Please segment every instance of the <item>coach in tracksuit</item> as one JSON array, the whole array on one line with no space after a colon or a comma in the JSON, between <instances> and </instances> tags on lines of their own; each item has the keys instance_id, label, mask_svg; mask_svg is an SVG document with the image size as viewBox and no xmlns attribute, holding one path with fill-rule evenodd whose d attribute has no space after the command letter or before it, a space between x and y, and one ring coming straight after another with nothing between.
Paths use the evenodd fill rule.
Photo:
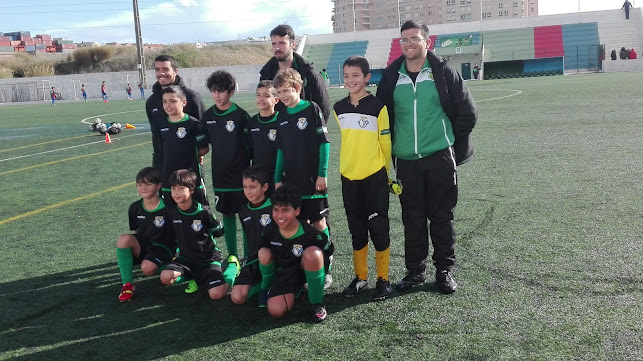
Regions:
<instances>
[{"instance_id":1,"label":"coach in tracksuit","mask_svg":"<svg viewBox=\"0 0 643 361\"><path fill-rule=\"evenodd\" d=\"M381 99L388 108L397 176L403 190L400 196L405 239L405 264L408 274L395 285L400 292L426 282L426 271L429 246L428 241L429 231L434 250L433 263L436 268L436 283L440 291L446 294L455 292L457 285L452 275L452 268L455 262L455 231L453 221L458 192L456 166L469 160L474 154L470 134L477 120L477 112L475 102L461 76L442 59L429 50L430 42L427 26L411 20L404 23L401 28L401 42L402 55L384 70L377 92L377 97ZM430 224L427 228L427 218Z\"/></svg>"}]
</instances>

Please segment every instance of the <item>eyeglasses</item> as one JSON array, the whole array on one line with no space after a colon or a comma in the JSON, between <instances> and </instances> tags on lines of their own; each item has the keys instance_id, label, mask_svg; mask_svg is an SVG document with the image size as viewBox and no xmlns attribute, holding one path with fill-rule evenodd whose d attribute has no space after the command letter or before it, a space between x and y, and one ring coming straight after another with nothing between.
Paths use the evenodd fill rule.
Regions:
<instances>
[{"instance_id":1,"label":"eyeglasses","mask_svg":"<svg viewBox=\"0 0 643 361\"><path fill-rule=\"evenodd\" d=\"M419 44L424 41L425 41L425 39L418 37L413 37L409 39L405 38L400 39L399 42L402 45L409 44L407 43L415 44Z\"/></svg>"}]
</instances>

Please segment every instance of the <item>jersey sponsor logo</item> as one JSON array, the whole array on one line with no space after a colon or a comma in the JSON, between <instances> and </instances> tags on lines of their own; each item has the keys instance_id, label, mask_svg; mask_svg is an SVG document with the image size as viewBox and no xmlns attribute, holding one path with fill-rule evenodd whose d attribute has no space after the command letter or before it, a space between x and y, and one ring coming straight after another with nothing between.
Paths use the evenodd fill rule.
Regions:
<instances>
[{"instance_id":1,"label":"jersey sponsor logo","mask_svg":"<svg viewBox=\"0 0 643 361\"><path fill-rule=\"evenodd\" d=\"M250 129L250 132L258 132L261 130L258 128L254 128Z\"/></svg>"},{"instance_id":2,"label":"jersey sponsor logo","mask_svg":"<svg viewBox=\"0 0 643 361\"><path fill-rule=\"evenodd\" d=\"M292 254L296 257L300 257L303 255L304 249L302 245L298 244L294 244L292 250L291 249Z\"/></svg>"},{"instance_id":3,"label":"jersey sponsor logo","mask_svg":"<svg viewBox=\"0 0 643 361\"><path fill-rule=\"evenodd\" d=\"M215 120L210 120L206 121L206 124L216 124L217 121Z\"/></svg>"},{"instance_id":4,"label":"jersey sponsor logo","mask_svg":"<svg viewBox=\"0 0 643 361\"><path fill-rule=\"evenodd\" d=\"M358 124L361 128L365 128L369 123L368 118L367 116L360 116L360 119L358 120Z\"/></svg>"},{"instance_id":5,"label":"jersey sponsor logo","mask_svg":"<svg viewBox=\"0 0 643 361\"><path fill-rule=\"evenodd\" d=\"M370 221L371 220L379 215L377 212L374 213L368 216L368 220Z\"/></svg>"},{"instance_id":6,"label":"jersey sponsor logo","mask_svg":"<svg viewBox=\"0 0 643 361\"><path fill-rule=\"evenodd\" d=\"M209 285L212 285L219 284L223 281L219 280L213 280L209 282Z\"/></svg>"},{"instance_id":7,"label":"jersey sponsor logo","mask_svg":"<svg viewBox=\"0 0 643 361\"><path fill-rule=\"evenodd\" d=\"M228 132L230 132L234 131L235 127L234 121L232 120L227 120L226 123L225 127Z\"/></svg>"},{"instance_id":8,"label":"jersey sponsor logo","mask_svg":"<svg viewBox=\"0 0 643 361\"><path fill-rule=\"evenodd\" d=\"M271 221L271 216L268 214L262 214L259 221L261 225L265 227L270 224L272 220Z\"/></svg>"},{"instance_id":9,"label":"jersey sponsor logo","mask_svg":"<svg viewBox=\"0 0 643 361\"><path fill-rule=\"evenodd\" d=\"M197 232L203 229L203 225L201 221L199 220L193 220L191 227L195 232Z\"/></svg>"},{"instance_id":10,"label":"jersey sponsor logo","mask_svg":"<svg viewBox=\"0 0 643 361\"><path fill-rule=\"evenodd\" d=\"M166 224L163 216L156 216L153 223L155 226L159 228Z\"/></svg>"},{"instance_id":11,"label":"jersey sponsor logo","mask_svg":"<svg viewBox=\"0 0 643 361\"><path fill-rule=\"evenodd\" d=\"M169 128L161 128L160 130L161 132L165 132L169 131Z\"/></svg>"},{"instance_id":12,"label":"jersey sponsor logo","mask_svg":"<svg viewBox=\"0 0 643 361\"><path fill-rule=\"evenodd\" d=\"M285 125L289 123L288 121L284 121L279 124L281 125Z\"/></svg>"},{"instance_id":13,"label":"jersey sponsor logo","mask_svg":"<svg viewBox=\"0 0 643 361\"><path fill-rule=\"evenodd\" d=\"M157 112L158 110L159 109L155 108L151 111L153 112Z\"/></svg>"},{"instance_id":14,"label":"jersey sponsor logo","mask_svg":"<svg viewBox=\"0 0 643 361\"><path fill-rule=\"evenodd\" d=\"M176 135L180 138L184 138L187 134L186 128L184 127L179 127L176 133Z\"/></svg>"},{"instance_id":15,"label":"jersey sponsor logo","mask_svg":"<svg viewBox=\"0 0 643 361\"><path fill-rule=\"evenodd\" d=\"M246 222L252 219L251 218L250 216L247 217L245 217L242 221L242 222Z\"/></svg>"},{"instance_id":16,"label":"jersey sponsor logo","mask_svg":"<svg viewBox=\"0 0 643 361\"><path fill-rule=\"evenodd\" d=\"M304 130L308 125L307 119L304 117L300 118L299 118L297 122L297 126L300 130Z\"/></svg>"},{"instance_id":17,"label":"jersey sponsor logo","mask_svg":"<svg viewBox=\"0 0 643 361\"><path fill-rule=\"evenodd\" d=\"M283 246L281 242L271 241L270 244L275 246L279 246L279 247Z\"/></svg>"},{"instance_id":18,"label":"jersey sponsor logo","mask_svg":"<svg viewBox=\"0 0 643 361\"><path fill-rule=\"evenodd\" d=\"M178 224L182 224L182 220L178 219L179 220L173 220L173 223Z\"/></svg>"},{"instance_id":19,"label":"jersey sponsor logo","mask_svg":"<svg viewBox=\"0 0 643 361\"><path fill-rule=\"evenodd\" d=\"M270 129L267 135L269 140L274 141L276 140L277 130L275 129Z\"/></svg>"},{"instance_id":20,"label":"jersey sponsor logo","mask_svg":"<svg viewBox=\"0 0 643 361\"><path fill-rule=\"evenodd\" d=\"M144 219L147 218L143 215L139 215L138 214L137 219Z\"/></svg>"}]
</instances>

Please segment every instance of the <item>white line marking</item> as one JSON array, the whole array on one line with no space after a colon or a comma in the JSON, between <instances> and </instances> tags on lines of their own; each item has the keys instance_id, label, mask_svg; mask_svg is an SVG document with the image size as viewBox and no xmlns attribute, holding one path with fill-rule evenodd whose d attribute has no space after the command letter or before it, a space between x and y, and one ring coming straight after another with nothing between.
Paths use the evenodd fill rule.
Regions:
<instances>
[{"instance_id":1,"label":"white line marking","mask_svg":"<svg viewBox=\"0 0 643 361\"><path fill-rule=\"evenodd\" d=\"M519 90L509 89L480 89L474 88L475 91L479 90L498 91L512 91L516 93L504 96L492 98L479 100L476 100L476 103L493 100L496 100L511 97L518 95L522 93L523 92Z\"/></svg>"},{"instance_id":2,"label":"white line marking","mask_svg":"<svg viewBox=\"0 0 643 361\"><path fill-rule=\"evenodd\" d=\"M134 110L132 111L127 111L111 113L95 115L85 118L81 120L81 123L87 124L91 124L94 122L91 123L85 122L91 118L93 118L103 116L108 116L118 114L124 114L126 113L141 112L146 110Z\"/></svg>"}]
</instances>

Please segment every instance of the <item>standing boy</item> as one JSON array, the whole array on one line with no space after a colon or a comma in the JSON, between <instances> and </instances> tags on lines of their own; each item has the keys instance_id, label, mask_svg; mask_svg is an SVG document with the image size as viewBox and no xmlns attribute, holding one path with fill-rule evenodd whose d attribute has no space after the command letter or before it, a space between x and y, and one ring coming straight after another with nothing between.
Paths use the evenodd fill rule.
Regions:
<instances>
[{"instance_id":1,"label":"standing boy","mask_svg":"<svg viewBox=\"0 0 643 361\"><path fill-rule=\"evenodd\" d=\"M334 248L332 243L327 236L308 224L297 219L301 211L301 195L295 186L284 185L275 191L271 200L273 204L272 216L278 227L274 233L267 232L262 236L261 247L258 252L259 266L262 276L262 290L269 289L267 305L268 311L272 317L280 318L293 309L296 295L303 290L304 284L308 283L308 298L312 308L312 321L321 322L326 318L327 314L323 301L324 293L324 267Z\"/></svg>"},{"instance_id":2,"label":"standing boy","mask_svg":"<svg viewBox=\"0 0 643 361\"><path fill-rule=\"evenodd\" d=\"M101 93L104 103L108 103L108 96L106 90L106 85L105 81L102 81L101 88Z\"/></svg>"},{"instance_id":3,"label":"standing boy","mask_svg":"<svg viewBox=\"0 0 643 361\"><path fill-rule=\"evenodd\" d=\"M259 292L261 288L261 275L257 255L262 234L270 232L274 233L275 223L272 219L272 202L266 195L271 183L268 169L258 166L251 166L243 171L243 186L244 194L249 202L241 208L239 213L245 237L247 240L249 255L247 260L243 266L239 275L236 279L231 294L232 301L237 304L242 304ZM259 306L265 308L267 299L260 297Z\"/></svg>"},{"instance_id":4,"label":"standing boy","mask_svg":"<svg viewBox=\"0 0 643 361\"><path fill-rule=\"evenodd\" d=\"M242 171L249 166L249 154L244 133L249 116L246 111L230 100L235 91L236 80L229 72L219 70L212 73L208 78L206 84L212 95L215 104L203 113L201 120L205 126L209 141L212 147L212 178L215 195L216 210L222 213L223 224L226 231L224 236L228 253L237 256L237 230L235 215L246 202L243 192L242 179ZM245 244L244 245L244 255L248 255Z\"/></svg>"},{"instance_id":5,"label":"standing boy","mask_svg":"<svg viewBox=\"0 0 643 361\"><path fill-rule=\"evenodd\" d=\"M132 89L130 84L128 82L126 89L128 100L132 100Z\"/></svg>"},{"instance_id":6,"label":"standing boy","mask_svg":"<svg viewBox=\"0 0 643 361\"><path fill-rule=\"evenodd\" d=\"M86 91L85 86L83 83L81 86L82 97L83 96L85 102L87 102L87 95Z\"/></svg>"},{"instance_id":7,"label":"standing boy","mask_svg":"<svg viewBox=\"0 0 643 361\"><path fill-rule=\"evenodd\" d=\"M391 142L388 113L387 109L383 102L364 89L371 77L368 61L364 57L352 56L345 61L343 67L345 88L349 91L349 96L334 104L334 113L341 129L342 143L340 154L340 168L343 199L352 240L355 277L348 287L343 292L344 296L351 297L368 286L368 269L367 262L369 233L375 247L375 260L377 272L376 288L373 296L374 300L383 300L392 292L389 280L389 258L390 248L388 208L389 204L388 174L391 158Z\"/></svg>"},{"instance_id":8,"label":"standing boy","mask_svg":"<svg viewBox=\"0 0 643 361\"><path fill-rule=\"evenodd\" d=\"M278 112L275 111L275 104L280 100L271 80L263 80L258 85L256 91L256 102L259 112L248 120L247 127L247 141L253 166L259 166L263 167L270 172L270 186L267 194L270 195L274 189L274 172L276 164L277 150L277 129L279 124L277 121Z\"/></svg>"},{"instance_id":9,"label":"standing boy","mask_svg":"<svg viewBox=\"0 0 643 361\"><path fill-rule=\"evenodd\" d=\"M55 89L56 88L52 86L51 89L50 94L52 102L51 105L54 106L55 106L56 94Z\"/></svg>"},{"instance_id":10,"label":"standing boy","mask_svg":"<svg viewBox=\"0 0 643 361\"><path fill-rule=\"evenodd\" d=\"M141 99L145 99L145 97L143 84L142 82L138 84L138 89L139 87Z\"/></svg>"},{"instance_id":11,"label":"standing boy","mask_svg":"<svg viewBox=\"0 0 643 361\"><path fill-rule=\"evenodd\" d=\"M168 213L172 226L173 232L178 242L178 256L161 273L160 278L163 285L170 285L175 283L179 277L186 276L195 280L202 289L206 289L210 298L216 300L223 298L230 289L239 268L238 262L235 256L228 257L228 264L226 270L222 271L221 263L222 259L221 253L216 244L214 237L220 237L223 233L223 228L209 208L192 199L195 187L200 179L195 173L184 169L180 169L173 173L170 180L172 196L177 206L168 208Z\"/></svg>"},{"instance_id":12,"label":"standing boy","mask_svg":"<svg viewBox=\"0 0 643 361\"><path fill-rule=\"evenodd\" d=\"M176 245L167 217L165 204L159 196L159 191L161 187L161 178L157 169L150 167L145 167L136 176L136 187L141 199L131 204L128 211L129 227L135 233L119 235L116 244L116 252L120 274L123 285L118 298L120 302L130 301L134 297L135 289L132 274L133 266L140 264L142 273L147 276L153 276L160 267L170 262L175 255Z\"/></svg>"},{"instance_id":13,"label":"standing boy","mask_svg":"<svg viewBox=\"0 0 643 361\"><path fill-rule=\"evenodd\" d=\"M201 122L195 118L184 113L183 109L187 101L185 93L179 86L173 85L162 89L163 110L168 116L158 123L162 153L161 173L163 184L162 192L164 200L168 205L173 205L169 180L171 175L178 169L186 169L195 173L201 177L200 157L206 154L209 150L205 130ZM205 204L206 196L204 185L200 182L195 189L194 198L200 203Z\"/></svg>"}]
</instances>

